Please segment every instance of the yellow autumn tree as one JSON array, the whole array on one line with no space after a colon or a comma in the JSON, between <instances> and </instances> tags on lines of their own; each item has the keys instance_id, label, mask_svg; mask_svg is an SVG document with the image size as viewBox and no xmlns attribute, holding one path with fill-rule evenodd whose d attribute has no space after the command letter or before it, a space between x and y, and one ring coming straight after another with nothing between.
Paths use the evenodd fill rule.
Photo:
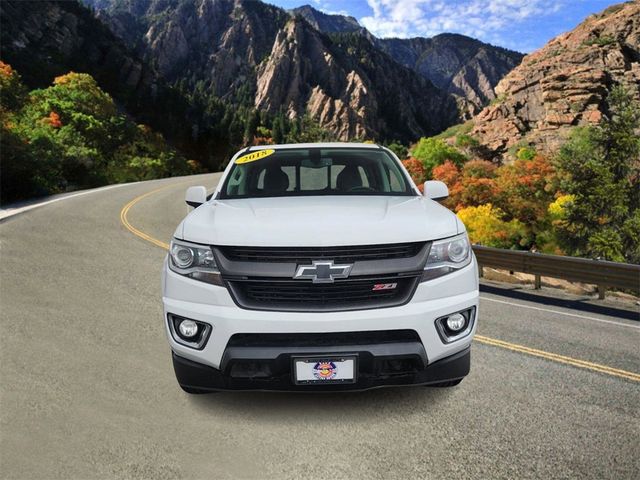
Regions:
<instances>
[{"instance_id":1,"label":"yellow autumn tree","mask_svg":"<svg viewBox=\"0 0 640 480\"><path fill-rule=\"evenodd\" d=\"M469 236L472 243L501 248L517 248L520 244L524 234L524 227L519 221L515 219L508 221L503 220L505 215L503 211L489 203L481 205L462 208L456 214L465 225Z\"/></svg>"}]
</instances>

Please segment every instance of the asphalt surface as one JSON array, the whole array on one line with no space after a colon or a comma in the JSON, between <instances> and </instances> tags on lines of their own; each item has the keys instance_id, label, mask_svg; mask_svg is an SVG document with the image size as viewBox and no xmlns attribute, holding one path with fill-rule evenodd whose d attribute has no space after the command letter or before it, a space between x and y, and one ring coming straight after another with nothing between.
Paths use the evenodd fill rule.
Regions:
<instances>
[{"instance_id":1,"label":"asphalt surface","mask_svg":"<svg viewBox=\"0 0 640 480\"><path fill-rule=\"evenodd\" d=\"M640 478L640 381L509 347L513 345L640 374L640 325L637 305L599 302L548 291L538 292L496 284L483 284L479 336L472 349L472 372L454 389L398 388L347 394L227 393L190 397L177 387L164 334L160 294L160 269L166 252L126 230L119 219L122 207L139 195L167 186L132 206L127 217L133 226L167 243L187 208L182 199L187 185L216 185L216 175L140 183L69 198L5 219L0 225L0 314L2 329L0 336L0 477L5 478L477 478ZM498 347L492 339L508 342Z\"/></svg>"}]
</instances>

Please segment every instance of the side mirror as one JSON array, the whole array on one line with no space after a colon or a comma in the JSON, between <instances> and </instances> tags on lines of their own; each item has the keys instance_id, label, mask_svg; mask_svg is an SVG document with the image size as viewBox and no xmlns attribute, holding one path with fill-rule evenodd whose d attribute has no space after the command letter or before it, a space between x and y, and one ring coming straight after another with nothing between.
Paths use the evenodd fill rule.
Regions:
<instances>
[{"instance_id":1,"label":"side mirror","mask_svg":"<svg viewBox=\"0 0 640 480\"><path fill-rule=\"evenodd\" d=\"M205 186L194 186L188 188L186 192L185 200L188 205L193 207L197 207L206 202L207 198L207 192Z\"/></svg>"},{"instance_id":2,"label":"side mirror","mask_svg":"<svg viewBox=\"0 0 640 480\"><path fill-rule=\"evenodd\" d=\"M433 200L437 201L446 199L449 195L448 187L441 181L430 180L424 183L423 195Z\"/></svg>"}]
</instances>

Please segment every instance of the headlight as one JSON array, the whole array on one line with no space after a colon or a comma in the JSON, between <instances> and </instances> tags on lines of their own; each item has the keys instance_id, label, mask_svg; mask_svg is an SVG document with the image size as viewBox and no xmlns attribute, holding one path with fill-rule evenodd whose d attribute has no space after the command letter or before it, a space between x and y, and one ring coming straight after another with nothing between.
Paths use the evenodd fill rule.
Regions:
<instances>
[{"instance_id":1,"label":"headlight","mask_svg":"<svg viewBox=\"0 0 640 480\"><path fill-rule=\"evenodd\" d=\"M431 247L426 265L424 271L422 281L430 280L442 276L460 269L470 264L472 259L472 253L470 244L466 233L457 236L442 240L434 241Z\"/></svg>"},{"instance_id":2,"label":"headlight","mask_svg":"<svg viewBox=\"0 0 640 480\"><path fill-rule=\"evenodd\" d=\"M171 243L169 253L169 266L172 271L189 277L198 280L217 285L222 285L222 281L221 276L216 264L212 249L208 246L194 244L174 239Z\"/></svg>"}]
</instances>

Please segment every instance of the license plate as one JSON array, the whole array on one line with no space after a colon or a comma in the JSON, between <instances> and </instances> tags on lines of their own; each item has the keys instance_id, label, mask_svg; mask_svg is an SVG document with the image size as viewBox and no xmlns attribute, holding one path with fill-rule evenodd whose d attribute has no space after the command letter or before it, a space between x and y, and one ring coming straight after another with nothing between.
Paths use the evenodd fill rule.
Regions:
<instances>
[{"instance_id":1,"label":"license plate","mask_svg":"<svg viewBox=\"0 0 640 480\"><path fill-rule=\"evenodd\" d=\"M311 358L293 358L294 374L294 380L296 384L348 383L354 383L356 380L356 357L315 357Z\"/></svg>"}]
</instances>

